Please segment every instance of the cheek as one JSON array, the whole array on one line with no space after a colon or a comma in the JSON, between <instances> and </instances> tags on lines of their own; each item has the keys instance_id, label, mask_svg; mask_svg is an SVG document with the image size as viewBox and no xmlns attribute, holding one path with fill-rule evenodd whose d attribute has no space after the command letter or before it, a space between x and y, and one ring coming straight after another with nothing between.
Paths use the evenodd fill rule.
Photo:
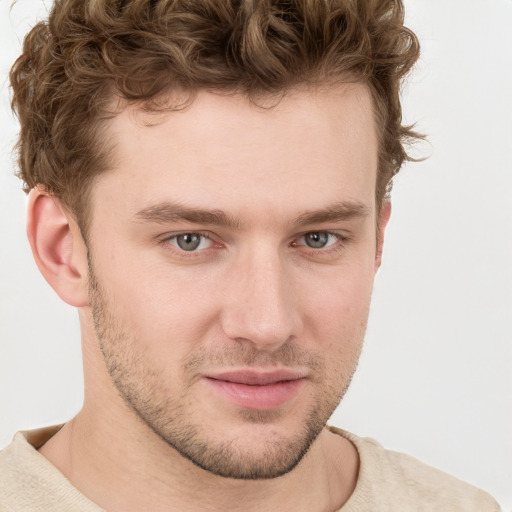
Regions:
<instances>
[{"instance_id":1,"label":"cheek","mask_svg":"<svg viewBox=\"0 0 512 512\"><path fill-rule=\"evenodd\" d=\"M307 313L309 320L319 329L333 333L342 333L346 335L359 332L366 324L373 285L373 267L361 265L357 265L349 269L335 268L321 278L316 278L314 286L302 286L307 290L302 294L303 300L303 308Z\"/></svg>"},{"instance_id":2,"label":"cheek","mask_svg":"<svg viewBox=\"0 0 512 512\"><path fill-rule=\"evenodd\" d=\"M107 301L124 332L128 335L144 342L151 351L153 347L165 352L166 348L176 350L180 343L186 343L190 349L202 337L217 314L215 290L211 285L212 277L199 274L190 268L180 269L145 261L138 255L125 254L103 261L100 283L105 290Z\"/></svg>"},{"instance_id":3,"label":"cheek","mask_svg":"<svg viewBox=\"0 0 512 512\"><path fill-rule=\"evenodd\" d=\"M326 379L336 384L336 388L345 386L357 365L366 329L373 281L373 274L367 265L358 266L351 271L338 269L330 275L329 279L322 280L323 286L319 288L311 287L308 293L304 293L302 297L307 298L307 302L303 307L304 314L305 339L310 341L312 349L322 354L326 365Z\"/></svg>"}]
</instances>

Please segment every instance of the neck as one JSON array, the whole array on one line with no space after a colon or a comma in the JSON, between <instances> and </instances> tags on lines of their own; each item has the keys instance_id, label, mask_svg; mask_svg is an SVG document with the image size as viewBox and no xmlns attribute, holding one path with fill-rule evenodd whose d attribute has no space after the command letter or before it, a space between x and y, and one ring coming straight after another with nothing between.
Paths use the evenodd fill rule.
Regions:
<instances>
[{"instance_id":1,"label":"neck","mask_svg":"<svg viewBox=\"0 0 512 512\"><path fill-rule=\"evenodd\" d=\"M203 470L183 457L140 422L137 428L118 428L122 423L107 410L92 412L85 408L41 448L40 452L48 459L86 496L101 507L111 512L147 510L158 512L171 509L182 510L224 511L239 510L241 502L247 512L267 510L294 511L333 511L342 506L353 492L357 478L358 458L355 449L349 441L326 430L321 433L301 462L288 474L270 480L239 480L220 477Z\"/></svg>"}]
</instances>

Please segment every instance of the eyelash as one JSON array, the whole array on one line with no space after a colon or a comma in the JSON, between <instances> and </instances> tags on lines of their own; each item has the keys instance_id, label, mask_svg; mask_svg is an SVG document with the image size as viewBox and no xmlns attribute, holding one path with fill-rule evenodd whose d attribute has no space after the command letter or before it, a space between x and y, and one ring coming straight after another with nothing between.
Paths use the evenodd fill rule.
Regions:
<instances>
[{"instance_id":1,"label":"eyelash","mask_svg":"<svg viewBox=\"0 0 512 512\"><path fill-rule=\"evenodd\" d=\"M333 231L325 230L319 230L317 231L308 231L301 234L290 244L293 247L303 247L312 254L320 256L339 252L345 248L345 244L350 241L350 237L345 234L341 234ZM170 250L177 252L181 257L190 258L199 257L212 247L200 250L188 251L181 249L170 242L178 237L185 235L196 235L215 243L210 235L206 232L194 231L185 231L183 232L175 233L160 240L159 244L167 248L172 247ZM334 237L337 241L324 248L319 248L315 249L304 244L299 244L296 242L310 233L322 233Z\"/></svg>"},{"instance_id":2,"label":"eyelash","mask_svg":"<svg viewBox=\"0 0 512 512\"><path fill-rule=\"evenodd\" d=\"M176 239L180 236L187 235L193 235L198 236L213 242L214 244L212 237L208 233L197 231L182 231L184 232L174 233L166 237L159 241L159 244L167 248L172 247L171 251L172 250L176 251L180 256L189 257L196 257L201 255L201 252L210 249L210 247L205 249L200 250L188 251L181 249L171 242Z\"/></svg>"},{"instance_id":3,"label":"eyelash","mask_svg":"<svg viewBox=\"0 0 512 512\"><path fill-rule=\"evenodd\" d=\"M320 248L316 249L302 244L300 245L315 254L320 255L330 255L328 254L339 252L345 248L345 244L349 242L350 238L345 234L338 233L333 231L325 230L320 230L316 231L308 231L300 235L297 240L302 238L309 234L315 233L319 233L326 234L335 238L336 241L324 248ZM291 246L299 246L294 241Z\"/></svg>"}]
</instances>

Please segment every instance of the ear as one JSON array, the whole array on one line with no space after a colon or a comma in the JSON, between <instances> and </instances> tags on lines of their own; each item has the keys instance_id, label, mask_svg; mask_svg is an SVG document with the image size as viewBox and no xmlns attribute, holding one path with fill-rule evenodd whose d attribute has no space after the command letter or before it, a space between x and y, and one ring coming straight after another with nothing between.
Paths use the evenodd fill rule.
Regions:
<instances>
[{"instance_id":1,"label":"ear","mask_svg":"<svg viewBox=\"0 0 512 512\"><path fill-rule=\"evenodd\" d=\"M60 201L40 187L36 187L30 191L28 198L27 225L27 234L35 261L45 279L65 302L76 307L88 306L88 275L87 250L79 228L72 215L61 205Z\"/></svg>"},{"instance_id":2,"label":"ear","mask_svg":"<svg viewBox=\"0 0 512 512\"><path fill-rule=\"evenodd\" d=\"M386 227L390 218L391 212L391 204L390 200L385 198L383 201L379 215L378 221L377 242L376 254L375 265L375 272L380 268L382 261L382 254Z\"/></svg>"}]
</instances>

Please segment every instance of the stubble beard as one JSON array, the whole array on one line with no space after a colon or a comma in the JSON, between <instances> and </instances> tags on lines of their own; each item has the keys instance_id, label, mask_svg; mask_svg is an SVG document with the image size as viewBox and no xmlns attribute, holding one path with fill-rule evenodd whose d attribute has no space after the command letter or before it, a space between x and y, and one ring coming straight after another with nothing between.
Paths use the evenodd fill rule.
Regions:
<instances>
[{"instance_id":1,"label":"stubble beard","mask_svg":"<svg viewBox=\"0 0 512 512\"><path fill-rule=\"evenodd\" d=\"M186 394L172 400L164 385L165 379L162 372L148 356L148 352L142 341L125 332L103 292L90 263L89 268L90 301L95 331L107 370L118 393L137 418L169 446L197 466L211 473L226 478L255 480L276 478L293 470L304 457L346 392L357 364L357 359L352 366L353 371L342 379L343 386L334 387L326 378L323 371L324 363L315 355L284 344L278 352L271 354L242 346L236 354L197 354L186 363L185 368L189 373L206 363L223 362L226 366L238 364L250 366L280 363L286 365L306 365L325 380L322 393L296 434L288 438L275 440L261 439L257 450L250 453L237 443L237 439L214 441L208 438L207 417L204 423L197 424L192 419L188 408L191 404ZM281 413L276 410L242 410L239 415L247 424L269 424Z\"/></svg>"}]
</instances>

